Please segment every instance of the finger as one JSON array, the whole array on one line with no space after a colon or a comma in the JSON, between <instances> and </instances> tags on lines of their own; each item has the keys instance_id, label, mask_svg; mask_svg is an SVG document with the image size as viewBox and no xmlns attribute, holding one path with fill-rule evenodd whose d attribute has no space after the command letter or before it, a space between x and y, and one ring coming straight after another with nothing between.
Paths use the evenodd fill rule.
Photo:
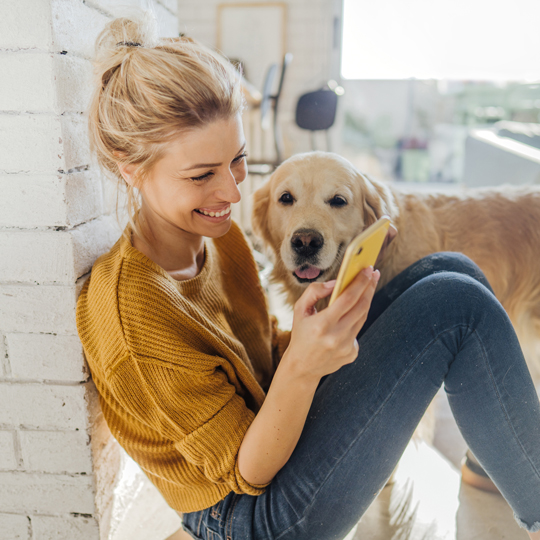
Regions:
<instances>
[{"instance_id":1,"label":"finger","mask_svg":"<svg viewBox=\"0 0 540 540\"><path fill-rule=\"evenodd\" d=\"M310 284L295 304L295 312L301 315L305 316L313 314L315 305L318 301L329 296L332 292L336 282L337 281L333 280L328 282L320 283L318 282Z\"/></svg>"},{"instance_id":2,"label":"finger","mask_svg":"<svg viewBox=\"0 0 540 540\"><path fill-rule=\"evenodd\" d=\"M370 266L360 272L338 297L324 312L331 318L338 321L356 305L363 292L370 282L370 278L373 272L373 267Z\"/></svg>"},{"instance_id":3,"label":"finger","mask_svg":"<svg viewBox=\"0 0 540 540\"><path fill-rule=\"evenodd\" d=\"M355 337L360 331L366 322L376 289L378 281L378 276L370 283L360 301L357 307L358 311L356 313L352 314L353 318L351 329ZM355 321L354 315L358 315Z\"/></svg>"},{"instance_id":4,"label":"finger","mask_svg":"<svg viewBox=\"0 0 540 540\"><path fill-rule=\"evenodd\" d=\"M341 329L349 329L355 337L366 321L367 317L380 275L379 271L375 271L362 295L355 306L344 316L340 322Z\"/></svg>"}]
</instances>

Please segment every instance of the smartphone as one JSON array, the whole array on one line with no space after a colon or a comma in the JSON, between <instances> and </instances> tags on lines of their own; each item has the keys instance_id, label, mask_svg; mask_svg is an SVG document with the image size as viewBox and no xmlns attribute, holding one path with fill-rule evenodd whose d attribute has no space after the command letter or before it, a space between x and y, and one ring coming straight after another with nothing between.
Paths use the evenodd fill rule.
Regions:
<instances>
[{"instance_id":1,"label":"smartphone","mask_svg":"<svg viewBox=\"0 0 540 540\"><path fill-rule=\"evenodd\" d=\"M338 274L337 281L332 293L329 303L331 305L356 276L361 271L369 266L373 266L377 259L389 229L391 221L389 217L385 215L380 218L356 237L354 239L347 248Z\"/></svg>"}]
</instances>

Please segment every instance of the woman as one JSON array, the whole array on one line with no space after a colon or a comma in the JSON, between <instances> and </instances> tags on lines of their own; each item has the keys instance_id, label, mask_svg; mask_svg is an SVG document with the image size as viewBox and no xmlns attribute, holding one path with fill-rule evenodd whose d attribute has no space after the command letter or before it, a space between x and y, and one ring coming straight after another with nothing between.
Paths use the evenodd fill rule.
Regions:
<instances>
[{"instance_id":1,"label":"woman","mask_svg":"<svg viewBox=\"0 0 540 540\"><path fill-rule=\"evenodd\" d=\"M183 513L183 526L196 539L341 539L356 523L388 479L429 402L443 382L467 443L513 508L519 523L534 538L540 538L540 414L538 401L512 326L478 267L459 254L438 254L413 265L373 296L380 272L366 269L332 306L317 314L313 304L332 293L333 282L311 284L295 306L292 333L281 333L269 315L249 246L230 216L231 205L241 200L238 186L246 177L245 143L240 117L243 104L238 74L224 61L192 40L155 40L146 20L117 19L108 25L97 40L97 85L89 114L91 144L101 165L127 187L130 222L118 244L97 261L78 302L77 324L105 416L112 433L156 485L172 508Z\"/></svg>"}]
</instances>

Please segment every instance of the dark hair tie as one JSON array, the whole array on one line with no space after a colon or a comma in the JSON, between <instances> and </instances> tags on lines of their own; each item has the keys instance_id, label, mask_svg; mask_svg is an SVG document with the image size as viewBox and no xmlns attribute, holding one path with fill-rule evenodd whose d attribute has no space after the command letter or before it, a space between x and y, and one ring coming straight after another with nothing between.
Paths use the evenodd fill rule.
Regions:
<instances>
[{"instance_id":1,"label":"dark hair tie","mask_svg":"<svg viewBox=\"0 0 540 540\"><path fill-rule=\"evenodd\" d=\"M135 42L131 42L127 41L129 42L121 42L117 43L117 46L122 46L135 47L139 47L143 46L139 43Z\"/></svg>"}]
</instances>

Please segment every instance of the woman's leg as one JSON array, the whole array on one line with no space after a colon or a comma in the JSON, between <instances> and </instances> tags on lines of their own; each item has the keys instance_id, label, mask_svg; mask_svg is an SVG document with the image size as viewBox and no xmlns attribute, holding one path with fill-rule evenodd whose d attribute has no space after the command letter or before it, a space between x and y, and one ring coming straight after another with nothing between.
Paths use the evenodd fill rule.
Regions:
<instances>
[{"instance_id":1,"label":"woman's leg","mask_svg":"<svg viewBox=\"0 0 540 540\"><path fill-rule=\"evenodd\" d=\"M419 280L432 274L444 271L451 271L468 275L481 283L492 292L492 288L484 274L476 264L469 257L457 252L439 252L427 256L408 267L406 272L401 273L378 291L374 297L366 323L359 334L360 338L384 310L404 291ZM495 485L480 465L470 450L467 450L465 463L462 467L463 481L483 490L499 493Z\"/></svg>"},{"instance_id":2,"label":"woman's leg","mask_svg":"<svg viewBox=\"0 0 540 540\"><path fill-rule=\"evenodd\" d=\"M375 294L370 309L367 320L359 334L359 338L363 335L375 320L385 311L388 306L413 284L430 275L442 272L454 272L467 275L475 279L493 293L491 286L481 269L468 257L458 252L438 252L427 256L410 265L407 269L396 276Z\"/></svg>"},{"instance_id":3,"label":"woman's leg","mask_svg":"<svg viewBox=\"0 0 540 540\"><path fill-rule=\"evenodd\" d=\"M228 533L234 540L242 538L293 540L341 539L359 519L384 485L404 450L425 409L443 382L454 414L465 439L524 525L532 531L540 525L540 406L513 328L501 305L486 287L470 276L454 272L441 272L420 279L396 296L361 336L358 360L326 378L317 391L299 443L289 461L276 476L264 494L258 497L236 496L228 514Z\"/></svg>"}]
</instances>

